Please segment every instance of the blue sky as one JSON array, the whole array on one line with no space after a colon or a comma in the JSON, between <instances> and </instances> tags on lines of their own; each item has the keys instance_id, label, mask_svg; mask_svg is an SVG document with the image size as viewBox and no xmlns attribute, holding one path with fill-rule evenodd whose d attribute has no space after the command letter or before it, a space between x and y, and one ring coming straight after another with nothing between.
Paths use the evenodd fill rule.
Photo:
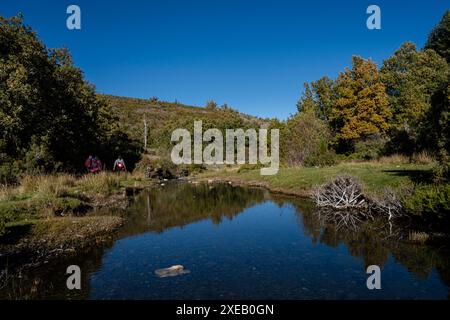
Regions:
<instances>
[{"instance_id":1,"label":"blue sky","mask_svg":"<svg viewBox=\"0 0 450 320\"><path fill-rule=\"evenodd\" d=\"M143 1L27 0L0 0L0 15L10 16L23 11L26 23L32 26L48 47L69 47L76 63L85 73L86 78L96 86L98 92L144 98L156 96L161 99L195 105L203 105L211 98L219 104L226 103L242 112L265 117L285 118L296 111L295 105L301 94L303 82L315 80L325 75L333 77L350 64L352 54L374 59L379 64L405 41L412 41L422 48L430 30L439 21L445 10L450 8L450 0L422 0L371 1L359 0L329 1L320 0L308 1L221 0L195 1ZM71 4L79 4L82 14L82 30L69 31L66 27L66 7ZM379 5L382 13L382 30L368 30L366 26L366 8L371 4Z\"/></svg>"}]
</instances>

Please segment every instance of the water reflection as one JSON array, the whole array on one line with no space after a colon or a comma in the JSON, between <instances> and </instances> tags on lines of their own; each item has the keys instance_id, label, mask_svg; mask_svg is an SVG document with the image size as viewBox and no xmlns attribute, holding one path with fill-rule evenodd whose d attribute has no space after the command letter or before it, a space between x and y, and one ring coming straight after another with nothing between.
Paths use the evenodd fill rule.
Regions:
<instances>
[{"instance_id":1,"label":"water reflection","mask_svg":"<svg viewBox=\"0 0 450 320\"><path fill-rule=\"evenodd\" d=\"M263 201L269 196L268 192L261 189L252 189L240 187L232 187L227 184L217 184L213 185L201 184L195 186L185 183L182 184L170 184L164 187L156 188L149 191L141 195L139 200L128 210L133 213L127 217L128 222L121 232L123 236L150 231L161 232L174 227L182 227L189 224L206 219L210 219L214 224L219 225L224 218L232 219L245 209Z\"/></svg>"},{"instance_id":2,"label":"water reflection","mask_svg":"<svg viewBox=\"0 0 450 320\"><path fill-rule=\"evenodd\" d=\"M393 298L447 298L450 281L450 265L448 248L413 244L402 241L405 231L402 225L389 225L386 221L378 220L360 223L357 228L343 229L317 213L314 204L308 201L271 194L264 190L230 186L226 184L206 185L175 184L150 190L140 195L126 215L127 222L117 235L117 240L77 257L49 265L42 269L23 275L12 284L0 290L0 298L54 298L97 299L130 298L134 299L269 298L304 299ZM383 268L383 290L371 293L365 286L365 268L373 263ZM78 264L83 271L82 291L72 292L65 289L65 267L69 264ZM182 262L190 270L190 274L169 279L156 279L153 270Z\"/></svg>"}]
</instances>

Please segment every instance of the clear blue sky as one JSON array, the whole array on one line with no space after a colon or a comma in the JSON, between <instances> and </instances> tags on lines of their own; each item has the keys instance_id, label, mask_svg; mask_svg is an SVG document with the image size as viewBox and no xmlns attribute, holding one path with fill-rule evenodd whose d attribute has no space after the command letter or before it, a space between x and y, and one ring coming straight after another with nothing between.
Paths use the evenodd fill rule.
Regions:
<instances>
[{"instance_id":1,"label":"clear blue sky","mask_svg":"<svg viewBox=\"0 0 450 320\"><path fill-rule=\"evenodd\" d=\"M405 41L412 41L422 47L430 30L440 19L446 9L450 8L450 0L397 0L293 1L235 0L179 1L161 0L157 1L33 0L0 0L0 15L10 16L23 11L27 23L37 31L40 38L50 47L67 46L73 54L75 63L84 71L87 79L95 84L98 92L145 98L156 96L161 99L195 105L204 105L209 98L220 104L227 103L240 111L259 116L285 118L296 110L295 104L302 93L302 82L315 80L324 75L335 77L344 67L349 66L353 54L372 58L379 64ZM69 31L66 27L66 7L71 4L80 5L82 13L82 31ZM380 5L382 13L382 30L367 30L366 25L366 7L371 4Z\"/></svg>"}]
</instances>

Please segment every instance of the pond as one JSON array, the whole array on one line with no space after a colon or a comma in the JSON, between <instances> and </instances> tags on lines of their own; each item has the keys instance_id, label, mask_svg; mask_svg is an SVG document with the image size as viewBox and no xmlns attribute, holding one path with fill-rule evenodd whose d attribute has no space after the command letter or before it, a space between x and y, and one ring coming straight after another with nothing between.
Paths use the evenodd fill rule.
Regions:
<instances>
[{"instance_id":1,"label":"pond","mask_svg":"<svg viewBox=\"0 0 450 320\"><path fill-rule=\"evenodd\" d=\"M352 229L338 228L336 224L323 219L311 202L272 194L262 189L235 187L225 184L203 184L195 185L184 183L163 186L143 192L128 210L126 223L117 236L106 245L65 261L50 264L30 274L25 274L13 284L3 289L2 297L101 299L445 299L449 298L450 264L448 250L442 247L419 245L396 240L396 228L377 221L364 223ZM82 275L82 289L70 291L66 288L66 267L70 264L80 265ZM381 290L368 290L366 268L370 265L378 265L381 269ZM179 276L159 278L154 270L182 264L189 272Z\"/></svg>"}]
</instances>

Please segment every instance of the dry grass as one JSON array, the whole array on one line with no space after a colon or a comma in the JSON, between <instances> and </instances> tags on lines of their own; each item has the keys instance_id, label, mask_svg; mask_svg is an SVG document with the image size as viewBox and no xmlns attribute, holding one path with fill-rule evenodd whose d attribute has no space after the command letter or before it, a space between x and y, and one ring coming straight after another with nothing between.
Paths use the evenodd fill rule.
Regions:
<instances>
[{"instance_id":1,"label":"dry grass","mask_svg":"<svg viewBox=\"0 0 450 320\"><path fill-rule=\"evenodd\" d=\"M380 164L405 164L410 163L410 159L404 155L396 154L395 155L385 156L379 158L379 159L373 161Z\"/></svg>"},{"instance_id":2,"label":"dry grass","mask_svg":"<svg viewBox=\"0 0 450 320\"><path fill-rule=\"evenodd\" d=\"M417 154L415 154L410 158L404 155L397 154L393 155L380 157L379 159L373 161L374 163L385 164L403 164L412 163L424 165L431 165L436 163L436 160L428 153L424 151Z\"/></svg>"},{"instance_id":3,"label":"dry grass","mask_svg":"<svg viewBox=\"0 0 450 320\"><path fill-rule=\"evenodd\" d=\"M431 165L436 163L436 159L428 153L424 151L425 152L422 152L413 156L413 162L417 163L418 164Z\"/></svg>"},{"instance_id":4,"label":"dry grass","mask_svg":"<svg viewBox=\"0 0 450 320\"><path fill-rule=\"evenodd\" d=\"M47 175L29 176L25 176L21 181L19 189L21 194L33 193L37 195L44 196L53 196L58 197L63 195L67 193L69 189L75 186L76 177L66 174L60 174L58 175Z\"/></svg>"},{"instance_id":5,"label":"dry grass","mask_svg":"<svg viewBox=\"0 0 450 320\"><path fill-rule=\"evenodd\" d=\"M77 186L81 187L90 193L102 193L109 194L114 191L120 188L121 176L118 174L107 172L102 172L95 175L86 175L82 177L76 181Z\"/></svg>"},{"instance_id":6,"label":"dry grass","mask_svg":"<svg viewBox=\"0 0 450 320\"><path fill-rule=\"evenodd\" d=\"M8 187L4 185L0 185L0 201L9 201L14 199L18 193L16 188Z\"/></svg>"}]
</instances>

